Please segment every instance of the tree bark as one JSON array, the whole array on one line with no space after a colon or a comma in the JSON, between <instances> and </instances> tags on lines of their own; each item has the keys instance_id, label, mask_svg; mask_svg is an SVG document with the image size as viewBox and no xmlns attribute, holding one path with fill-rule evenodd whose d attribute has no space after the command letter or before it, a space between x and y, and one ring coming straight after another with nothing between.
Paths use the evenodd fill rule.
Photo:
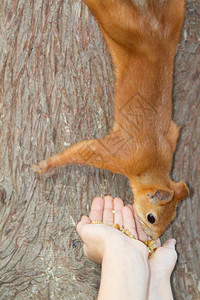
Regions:
<instances>
[{"instance_id":1,"label":"tree bark","mask_svg":"<svg viewBox=\"0 0 200 300\"><path fill-rule=\"evenodd\" d=\"M103 170L82 166L70 166L56 170L52 176L41 176L33 174L30 165L53 154L62 150L67 146L85 139L104 137L113 124L113 93L114 79L111 61L108 51L99 28L93 17L81 0L5 0L0 2L1 49L0 56L0 89L1 97L0 108L1 144L0 198L0 299L79 299L96 299L100 280L100 267L83 257L82 245L75 229L77 223L82 214L88 214L93 196L109 194L122 197L126 203L131 203L133 197L127 178ZM177 217L164 234L162 240L172 237L177 239L178 262L172 278L175 299L199 299L198 283L200 267L199 227L200 169L200 117L199 77L200 71L200 5L198 1L188 0L185 21L180 44L176 58L174 77L174 119L182 129L174 159L172 174L174 180L185 180L189 182L191 189L190 197L179 205Z\"/></svg>"}]
</instances>

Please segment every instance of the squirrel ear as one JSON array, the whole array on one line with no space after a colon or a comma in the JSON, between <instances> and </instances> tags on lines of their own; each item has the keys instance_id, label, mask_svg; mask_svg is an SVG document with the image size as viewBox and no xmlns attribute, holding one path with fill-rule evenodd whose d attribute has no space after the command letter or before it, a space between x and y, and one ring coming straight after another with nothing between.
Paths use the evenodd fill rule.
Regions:
<instances>
[{"instance_id":1,"label":"squirrel ear","mask_svg":"<svg viewBox=\"0 0 200 300\"><path fill-rule=\"evenodd\" d=\"M169 190L164 190L160 189L156 191L155 194L152 195L148 194L147 195L150 199L151 202L155 203L166 204L168 202L172 201L174 192L170 192Z\"/></svg>"},{"instance_id":2,"label":"squirrel ear","mask_svg":"<svg viewBox=\"0 0 200 300\"><path fill-rule=\"evenodd\" d=\"M172 181L171 180L171 184L173 191L174 189L174 198L177 202L183 199L188 197L189 195L189 190L186 184L182 181L178 182L180 183L176 183Z\"/></svg>"},{"instance_id":3,"label":"squirrel ear","mask_svg":"<svg viewBox=\"0 0 200 300\"><path fill-rule=\"evenodd\" d=\"M166 202L170 202L173 198L173 196L169 191L165 190L157 190L154 196L155 197L156 197L161 201Z\"/></svg>"}]
</instances>

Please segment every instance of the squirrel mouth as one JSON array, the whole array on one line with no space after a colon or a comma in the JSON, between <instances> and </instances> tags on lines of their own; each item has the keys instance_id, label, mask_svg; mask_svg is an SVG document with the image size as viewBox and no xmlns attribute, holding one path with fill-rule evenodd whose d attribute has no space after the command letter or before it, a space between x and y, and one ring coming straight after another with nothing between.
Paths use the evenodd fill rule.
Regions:
<instances>
[{"instance_id":1,"label":"squirrel mouth","mask_svg":"<svg viewBox=\"0 0 200 300\"><path fill-rule=\"evenodd\" d=\"M150 231L150 228L139 218L140 223L144 226L147 227Z\"/></svg>"}]
</instances>

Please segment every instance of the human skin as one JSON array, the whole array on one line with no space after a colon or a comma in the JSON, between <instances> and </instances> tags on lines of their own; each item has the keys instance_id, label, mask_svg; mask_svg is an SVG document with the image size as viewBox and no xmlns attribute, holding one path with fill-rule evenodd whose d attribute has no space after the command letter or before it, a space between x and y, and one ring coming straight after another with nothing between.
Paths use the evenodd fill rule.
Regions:
<instances>
[{"instance_id":1,"label":"human skin","mask_svg":"<svg viewBox=\"0 0 200 300\"><path fill-rule=\"evenodd\" d=\"M173 299L170 283L170 277L175 265L177 257L175 249L175 240L171 239L164 243L162 247L160 245L160 240L157 240L157 251L148 259L148 249L142 241L146 241L148 238L142 230L133 206L130 205L124 206L122 199L107 196L103 198L99 197L94 198L89 217L83 216L77 227L77 231L84 243L84 254L89 259L102 264L101 282L99 291L98 300L139 299L146 299L150 300L157 299ZM131 234L135 236L136 240L128 237L121 232L112 227L106 225L112 225L117 224L130 230ZM105 224L90 224L95 220L101 221Z\"/></svg>"}]
</instances>

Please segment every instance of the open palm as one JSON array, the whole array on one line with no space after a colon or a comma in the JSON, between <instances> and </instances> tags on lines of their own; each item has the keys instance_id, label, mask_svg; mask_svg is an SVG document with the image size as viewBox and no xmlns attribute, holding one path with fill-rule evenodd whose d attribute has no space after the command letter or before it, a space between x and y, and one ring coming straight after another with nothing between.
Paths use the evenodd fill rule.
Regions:
<instances>
[{"instance_id":1,"label":"open palm","mask_svg":"<svg viewBox=\"0 0 200 300\"><path fill-rule=\"evenodd\" d=\"M102 244L102 238L112 238L116 235L124 236L121 232L111 227L105 226L108 225L118 224L127 229L135 236L136 240L128 239L133 243L134 243L137 250L145 252L148 256L148 248L141 242L147 241L149 238L143 231L140 224L139 219L136 214L133 206L129 205L124 206L122 199L118 198L114 198L110 196L103 197L105 198L98 197L94 198L89 217L84 216L77 226L77 230L79 234L84 242L84 252L87 257L92 260L101 263L103 253ZM163 271L166 275L170 275L175 265L177 259L177 255L175 249L175 240L171 239L167 241L161 246L160 240L158 238L157 243L158 248L156 251L149 259L150 274L159 274L159 271ZM91 222L96 220L105 223L98 226L94 225L91 225Z\"/></svg>"}]
</instances>

